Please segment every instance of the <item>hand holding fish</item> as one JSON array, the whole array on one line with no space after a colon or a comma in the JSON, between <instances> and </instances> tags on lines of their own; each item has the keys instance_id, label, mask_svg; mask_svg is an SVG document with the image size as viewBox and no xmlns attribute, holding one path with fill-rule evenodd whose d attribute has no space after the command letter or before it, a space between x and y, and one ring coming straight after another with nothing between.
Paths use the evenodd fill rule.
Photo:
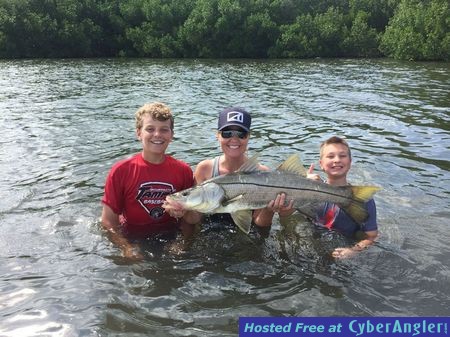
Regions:
<instances>
[{"instance_id":1,"label":"hand holding fish","mask_svg":"<svg viewBox=\"0 0 450 337\"><path fill-rule=\"evenodd\" d=\"M282 193L278 194L275 200L271 200L267 206L266 208L271 211L280 215L278 216L287 216L291 214L295 211L294 207L294 200L291 199L289 202L287 202L285 193Z\"/></svg>"},{"instance_id":2,"label":"hand holding fish","mask_svg":"<svg viewBox=\"0 0 450 337\"><path fill-rule=\"evenodd\" d=\"M192 188L169 195L166 200L175 201L182 204L184 209L208 214L219 213L229 213L238 227L245 233L249 233L252 221L252 210L261 210L261 214L269 204L275 211L282 211L280 203L282 194L286 193L288 199L294 200L293 207L298 207L305 204L328 201L337 204L342 208L358 223L362 223L367 217L367 212L364 207L364 202L370 199L379 188L374 186L334 186L321 182L306 178L307 173L297 155L292 155L274 171L263 171L259 170L256 156L249 158L238 171L224 175L212 178ZM270 205L271 199L275 202ZM278 205L276 199L279 195ZM171 207L164 206L167 210Z\"/></svg>"},{"instance_id":3,"label":"hand holding fish","mask_svg":"<svg viewBox=\"0 0 450 337\"><path fill-rule=\"evenodd\" d=\"M186 211L183 204L175 200L167 198L164 202L162 206L165 210L170 216L178 219L183 217L185 215Z\"/></svg>"},{"instance_id":4,"label":"hand holding fish","mask_svg":"<svg viewBox=\"0 0 450 337\"><path fill-rule=\"evenodd\" d=\"M178 220L183 219L182 223L189 224L187 225L192 225L196 224L200 222L202 217L201 213L191 210L186 209L185 204L171 198L166 198L166 199L162 206L169 215L174 218Z\"/></svg>"}]
</instances>

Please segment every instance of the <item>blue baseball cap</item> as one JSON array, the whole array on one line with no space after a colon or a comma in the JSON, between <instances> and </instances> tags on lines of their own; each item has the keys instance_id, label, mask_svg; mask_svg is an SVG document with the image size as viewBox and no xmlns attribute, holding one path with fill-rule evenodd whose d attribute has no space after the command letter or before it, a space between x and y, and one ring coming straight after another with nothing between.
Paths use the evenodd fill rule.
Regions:
<instances>
[{"instance_id":1,"label":"blue baseball cap","mask_svg":"<svg viewBox=\"0 0 450 337\"><path fill-rule=\"evenodd\" d=\"M250 131L251 123L251 115L245 110L241 108L237 107L231 107L227 108L220 112L219 116L218 125L218 129L219 131L229 126L238 126L248 132Z\"/></svg>"}]
</instances>

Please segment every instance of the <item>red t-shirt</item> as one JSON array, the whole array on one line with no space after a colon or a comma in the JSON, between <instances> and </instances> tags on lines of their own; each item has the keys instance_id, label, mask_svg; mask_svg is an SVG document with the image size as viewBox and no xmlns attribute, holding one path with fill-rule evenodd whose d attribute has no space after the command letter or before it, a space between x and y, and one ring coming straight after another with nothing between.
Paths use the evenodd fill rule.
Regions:
<instances>
[{"instance_id":1,"label":"red t-shirt","mask_svg":"<svg viewBox=\"0 0 450 337\"><path fill-rule=\"evenodd\" d=\"M110 207L114 212L120 216L124 234L137 237L142 237L162 231L177 229L177 221L164 212L162 205L167 195L192 187L194 183L193 172L189 165L166 154L164 162L160 164L153 164L144 160L141 152L128 159L120 161L113 166L107 177L102 202Z\"/></svg>"}]
</instances>

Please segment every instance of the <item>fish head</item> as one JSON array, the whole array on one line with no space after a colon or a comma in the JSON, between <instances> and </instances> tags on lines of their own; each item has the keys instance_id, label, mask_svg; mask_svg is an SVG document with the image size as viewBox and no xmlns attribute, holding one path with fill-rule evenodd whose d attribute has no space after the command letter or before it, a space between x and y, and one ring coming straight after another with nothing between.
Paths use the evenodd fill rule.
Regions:
<instances>
[{"instance_id":1,"label":"fish head","mask_svg":"<svg viewBox=\"0 0 450 337\"><path fill-rule=\"evenodd\" d=\"M184 209L197 211L203 213L214 213L214 210L221 207L221 202L224 198L225 193L223 189L217 184L213 182L208 182L173 194L166 197L182 204Z\"/></svg>"}]
</instances>

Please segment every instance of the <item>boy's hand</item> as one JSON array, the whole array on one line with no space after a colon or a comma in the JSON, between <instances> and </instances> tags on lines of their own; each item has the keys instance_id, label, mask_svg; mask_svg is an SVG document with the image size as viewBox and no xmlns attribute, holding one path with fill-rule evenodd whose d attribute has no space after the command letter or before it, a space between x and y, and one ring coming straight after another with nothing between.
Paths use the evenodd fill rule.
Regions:
<instances>
[{"instance_id":1,"label":"boy's hand","mask_svg":"<svg viewBox=\"0 0 450 337\"><path fill-rule=\"evenodd\" d=\"M144 258L138 246L130 244L122 248L122 255L126 258L137 261L143 260Z\"/></svg>"},{"instance_id":2,"label":"boy's hand","mask_svg":"<svg viewBox=\"0 0 450 337\"><path fill-rule=\"evenodd\" d=\"M170 216L178 219L183 217L185 215L186 211L183 206L184 205L180 203L169 198L167 198L164 202L162 206L165 210Z\"/></svg>"},{"instance_id":3,"label":"boy's hand","mask_svg":"<svg viewBox=\"0 0 450 337\"><path fill-rule=\"evenodd\" d=\"M313 173L314 169L314 164L311 164L311 165L307 172L307 178L310 179L320 181L322 181L321 177L317 174Z\"/></svg>"},{"instance_id":4,"label":"boy's hand","mask_svg":"<svg viewBox=\"0 0 450 337\"><path fill-rule=\"evenodd\" d=\"M335 258L339 259L343 259L348 258L354 256L357 252L351 248L337 248L332 252L332 256Z\"/></svg>"}]
</instances>

